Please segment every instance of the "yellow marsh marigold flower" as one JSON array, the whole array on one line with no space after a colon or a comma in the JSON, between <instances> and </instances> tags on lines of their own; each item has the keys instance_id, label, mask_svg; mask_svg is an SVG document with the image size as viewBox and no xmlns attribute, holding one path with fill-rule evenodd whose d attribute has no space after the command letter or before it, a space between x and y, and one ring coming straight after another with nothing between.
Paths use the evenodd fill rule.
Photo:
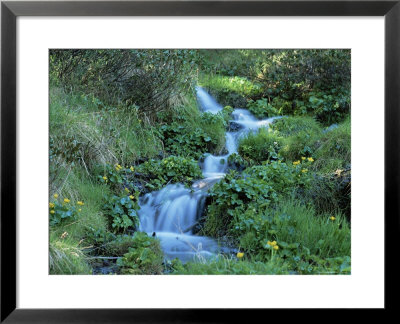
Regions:
<instances>
[{"instance_id":1,"label":"yellow marsh marigold flower","mask_svg":"<svg viewBox=\"0 0 400 324\"><path fill-rule=\"evenodd\" d=\"M103 180L107 180L108 178L105 176L103 176Z\"/></svg>"},{"instance_id":2,"label":"yellow marsh marigold flower","mask_svg":"<svg viewBox=\"0 0 400 324\"><path fill-rule=\"evenodd\" d=\"M57 199L59 195L56 193L55 195L54 193L54 198L56 198Z\"/></svg>"},{"instance_id":3,"label":"yellow marsh marigold flower","mask_svg":"<svg viewBox=\"0 0 400 324\"><path fill-rule=\"evenodd\" d=\"M50 202L49 205L50 208L54 208L55 206L55 204Z\"/></svg>"},{"instance_id":4,"label":"yellow marsh marigold flower","mask_svg":"<svg viewBox=\"0 0 400 324\"><path fill-rule=\"evenodd\" d=\"M302 157L300 158L304 161L306 158L307 157Z\"/></svg>"},{"instance_id":5,"label":"yellow marsh marigold flower","mask_svg":"<svg viewBox=\"0 0 400 324\"><path fill-rule=\"evenodd\" d=\"M133 200L135 198L133 197L135 196L131 195L128 197Z\"/></svg>"},{"instance_id":6,"label":"yellow marsh marigold flower","mask_svg":"<svg viewBox=\"0 0 400 324\"><path fill-rule=\"evenodd\" d=\"M279 250L279 246L278 245L274 245L273 247L275 250Z\"/></svg>"},{"instance_id":7,"label":"yellow marsh marigold flower","mask_svg":"<svg viewBox=\"0 0 400 324\"><path fill-rule=\"evenodd\" d=\"M332 217L331 215L330 220L334 221L336 219L333 215Z\"/></svg>"},{"instance_id":8,"label":"yellow marsh marigold flower","mask_svg":"<svg viewBox=\"0 0 400 324\"><path fill-rule=\"evenodd\" d=\"M314 159L311 157L309 157L308 160L310 162L314 162Z\"/></svg>"},{"instance_id":9,"label":"yellow marsh marigold flower","mask_svg":"<svg viewBox=\"0 0 400 324\"><path fill-rule=\"evenodd\" d=\"M277 242L276 241L272 241L271 244L272 246L276 246L277 244Z\"/></svg>"},{"instance_id":10,"label":"yellow marsh marigold flower","mask_svg":"<svg viewBox=\"0 0 400 324\"><path fill-rule=\"evenodd\" d=\"M308 172L308 169L303 169L300 171L304 173Z\"/></svg>"},{"instance_id":11,"label":"yellow marsh marigold flower","mask_svg":"<svg viewBox=\"0 0 400 324\"><path fill-rule=\"evenodd\" d=\"M71 201L69 199L65 198L64 199L64 203L69 203Z\"/></svg>"},{"instance_id":12,"label":"yellow marsh marigold flower","mask_svg":"<svg viewBox=\"0 0 400 324\"><path fill-rule=\"evenodd\" d=\"M336 174L339 178L341 175L341 173L345 170L339 169L338 168L335 172L335 176Z\"/></svg>"},{"instance_id":13,"label":"yellow marsh marigold flower","mask_svg":"<svg viewBox=\"0 0 400 324\"><path fill-rule=\"evenodd\" d=\"M297 165L301 163L300 162L298 159L298 161L294 161L293 164L293 165Z\"/></svg>"},{"instance_id":14,"label":"yellow marsh marigold flower","mask_svg":"<svg viewBox=\"0 0 400 324\"><path fill-rule=\"evenodd\" d=\"M128 193L129 193L129 189L128 188L124 188L124 190Z\"/></svg>"},{"instance_id":15,"label":"yellow marsh marigold flower","mask_svg":"<svg viewBox=\"0 0 400 324\"><path fill-rule=\"evenodd\" d=\"M133 173L134 170L134 167L132 166L131 165L130 169Z\"/></svg>"},{"instance_id":16,"label":"yellow marsh marigold flower","mask_svg":"<svg viewBox=\"0 0 400 324\"><path fill-rule=\"evenodd\" d=\"M77 204L81 206L85 205L84 204L82 201L78 201Z\"/></svg>"},{"instance_id":17,"label":"yellow marsh marigold flower","mask_svg":"<svg viewBox=\"0 0 400 324\"><path fill-rule=\"evenodd\" d=\"M237 254L237 258L242 258L244 255L244 253L242 252L238 252Z\"/></svg>"},{"instance_id":18,"label":"yellow marsh marigold flower","mask_svg":"<svg viewBox=\"0 0 400 324\"><path fill-rule=\"evenodd\" d=\"M272 246L271 242L269 241L267 241L267 244L271 246Z\"/></svg>"},{"instance_id":19,"label":"yellow marsh marigold flower","mask_svg":"<svg viewBox=\"0 0 400 324\"><path fill-rule=\"evenodd\" d=\"M83 210L79 208L78 211L79 212L81 212Z\"/></svg>"},{"instance_id":20,"label":"yellow marsh marigold flower","mask_svg":"<svg viewBox=\"0 0 400 324\"><path fill-rule=\"evenodd\" d=\"M51 210L50 213L53 214L56 212L53 210Z\"/></svg>"}]
</instances>

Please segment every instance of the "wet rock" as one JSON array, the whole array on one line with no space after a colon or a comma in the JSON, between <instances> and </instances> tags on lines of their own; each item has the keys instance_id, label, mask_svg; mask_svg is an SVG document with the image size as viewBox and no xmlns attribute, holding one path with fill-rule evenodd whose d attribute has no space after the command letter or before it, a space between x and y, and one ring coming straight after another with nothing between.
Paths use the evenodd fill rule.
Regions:
<instances>
[{"instance_id":1,"label":"wet rock","mask_svg":"<svg viewBox=\"0 0 400 324\"><path fill-rule=\"evenodd\" d=\"M234 121L230 121L229 124L229 131L234 132L241 130L243 127L242 125Z\"/></svg>"}]
</instances>

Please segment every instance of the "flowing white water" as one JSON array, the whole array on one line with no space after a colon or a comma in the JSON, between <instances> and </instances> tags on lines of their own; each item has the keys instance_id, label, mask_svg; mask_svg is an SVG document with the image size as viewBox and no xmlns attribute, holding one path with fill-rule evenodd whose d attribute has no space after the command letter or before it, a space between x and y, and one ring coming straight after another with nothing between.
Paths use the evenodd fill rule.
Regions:
<instances>
[{"instance_id":1,"label":"flowing white water","mask_svg":"<svg viewBox=\"0 0 400 324\"><path fill-rule=\"evenodd\" d=\"M208 155L202 165L202 169L204 178L194 183L191 189L186 188L181 184L171 184L158 191L149 193L140 199L140 230L159 238L165 255L168 259L178 258L184 262L199 257L208 258L225 249L218 245L216 241L210 238L193 234L193 229L202 213L208 188L225 176L227 169L227 160L230 154L237 153L238 140L241 136L262 127L267 127L277 116L264 120L258 120L248 111L244 109L235 109L233 113L234 122L242 128L238 132L226 132L226 148L228 153L222 156ZM204 89L197 87L197 94L199 105L203 111L217 113L223 109Z\"/></svg>"}]
</instances>

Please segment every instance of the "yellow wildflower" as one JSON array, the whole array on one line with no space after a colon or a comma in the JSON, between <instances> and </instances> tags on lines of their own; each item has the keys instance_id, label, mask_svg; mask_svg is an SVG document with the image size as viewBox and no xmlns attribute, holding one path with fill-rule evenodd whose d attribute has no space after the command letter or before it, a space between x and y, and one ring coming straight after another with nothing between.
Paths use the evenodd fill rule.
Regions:
<instances>
[{"instance_id":1,"label":"yellow wildflower","mask_svg":"<svg viewBox=\"0 0 400 324\"><path fill-rule=\"evenodd\" d=\"M293 165L297 165L301 163L300 162L298 159L298 161L294 161L293 164Z\"/></svg>"},{"instance_id":2,"label":"yellow wildflower","mask_svg":"<svg viewBox=\"0 0 400 324\"><path fill-rule=\"evenodd\" d=\"M272 245L270 241L267 241L267 244L271 246Z\"/></svg>"},{"instance_id":3,"label":"yellow wildflower","mask_svg":"<svg viewBox=\"0 0 400 324\"><path fill-rule=\"evenodd\" d=\"M78 212L81 212L83 210L80 208L79 207Z\"/></svg>"},{"instance_id":4,"label":"yellow wildflower","mask_svg":"<svg viewBox=\"0 0 400 324\"><path fill-rule=\"evenodd\" d=\"M53 210L51 210L50 213L53 214L56 212Z\"/></svg>"},{"instance_id":5,"label":"yellow wildflower","mask_svg":"<svg viewBox=\"0 0 400 324\"><path fill-rule=\"evenodd\" d=\"M308 169L303 169L300 171L304 173L308 172Z\"/></svg>"},{"instance_id":6,"label":"yellow wildflower","mask_svg":"<svg viewBox=\"0 0 400 324\"><path fill-rule=\"evenodd\" d=\"M81 206L85 205L84 204L82 201L78 201L77 204Z\"/></svg>"},{"instance_id":7,"label":"yellow wildflower","mask_svg":"<svg viewBox=\"0 0 400 324\"><path fill-rule=\"evenodd\" d=\"M304 161L306 158L307 157L302 157L300 158Z\"/></svg>"},{"instance_id":8,"label":"yellow wildflower","mask_svg":"<svg viewBox=\"0 0 400 324\"><path fill-rule=\"evenodd\" d=\"M279 246L278 245L274 245L273 247L275 250L279 250Z\"/></svg>"},{"instance_id":9,"label":"yellow wildflower","mask_svg":"<svg viewBox=\"0 0 400 324\"><path fill-rule=\"evenodd\" d=\"M331 215L330 220L334 221L336 219L333 215L332 217Z\"/></svg>"},{"instance_id":10,"label":"yellow wildflower","mask_svg":"<svg viewBox=\"0 0 400 324\"><path fill-rule=\"evenodd\" d=\"M134 170L134 167L132 166L131 165L130 169L133 173Z\"/></svg>"},{"instance_id":11,"label":"yellow wildflower","mask_svg":"<svg viewBox=\"0 0 400 324\"><path fill-rule=\"evenodd\" d=\"M311 157L309 157L308 160L310 162L314 162L314 159Z\"/></svg>"},{"instance_id":12,"label":"yellow wildflower","mask_svg":"<svg viewBox=\"0 0 400 324\"><path fill-rule=\"evenodd\" d=\"M108 178L105 176L103 176L103 179L106 181Z\"/></svg>"},{"instance_id":13,"label":"yellow wildflower","mask_svg":"<svg viewBox=\"0 0 400 324\"><path fill-rule=\"evenodd\" d=\"M49 203L49 207L52 208L56 207L55 206L55 204L53 203Z\"/></svg>"},{"instance_id":14,"label":"yellow wildflower","mask_svg":"<svg viewBox=\"0 0 400 324\"><path fill-rule=\"evenodd\" d=\"M335 172L335 176L336 174L339 178L341 175L341 173L345 170L339 169L338 168Z\"/></svg>"},{"instance_id":15,"label":"yellow wildflower","mask_svg":"<svg viewBox=\"0 0 400 324\"><path fill-rule=\"evenodd\" d=\"M276 246L277 244L277 242L276 241L272 241L271 244L272 246Z\"/></svg>"},{"instance_id":16,"label":"yellow wildflower","mask_svg":"<svg viewBox=\"0 0 400 324\"><path fill-rule=\"evenodd\" d=\"M128 193L129 193L129 189L128 188L124 188L124 190Z\"/></svg>"},{"instance_id":17,"label":"yellow wildflower","mask_svg":"<svg viewBox=\"0 0 400 324\"><path fill-rule=\"evenodd\" d=\"M65 198L64 199L64 203L69 203L71 201L69 199Z\"/></svg>"},{"instance_id":18,"label":"yellow wildflower","mask_svg":"<svg viewBox=\"0 0 400 324\"><path fill-rule=\"evenodd\" d=\"M242 252L238 252L237 254L237 258L242 258L244 255L244 253Z\"/></svg>"},{"instance_id":19,"label":"yellow wildflower","mask_svg":"<svg viewBox=\"0 0 400 324\"><path fill-rule=\"evenodd\" d=\"M54 198L56 198L57 199L59 195L56 193L55 195L54 193Z\"/></svg>"},{"instance_id":20,"label":"yellow wildflower","mask_svg":"<svg viewBox=\"0 0 400 324\"><path fill-rule=\"evenodd\" d=\"M135 196L131 195L128 197L133 200L135 198L133 197Z\"/></svg>"}]
</instances>

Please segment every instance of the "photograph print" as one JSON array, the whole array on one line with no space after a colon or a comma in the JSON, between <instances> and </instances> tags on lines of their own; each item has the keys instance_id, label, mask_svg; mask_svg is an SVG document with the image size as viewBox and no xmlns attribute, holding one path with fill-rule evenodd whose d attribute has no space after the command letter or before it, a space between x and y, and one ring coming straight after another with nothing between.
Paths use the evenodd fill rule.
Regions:
<instances>
[{"instance_id":1,"label":"photograph print","mask_svg":"<svg viewBox=\"0 0 400 324\"><path fill-rule=\"evenodd\" d=\"M49 274L54 275L288 275L350 275L351 266L351 50L343 49L49 49Z\"/></svg>"}]
</instances>

